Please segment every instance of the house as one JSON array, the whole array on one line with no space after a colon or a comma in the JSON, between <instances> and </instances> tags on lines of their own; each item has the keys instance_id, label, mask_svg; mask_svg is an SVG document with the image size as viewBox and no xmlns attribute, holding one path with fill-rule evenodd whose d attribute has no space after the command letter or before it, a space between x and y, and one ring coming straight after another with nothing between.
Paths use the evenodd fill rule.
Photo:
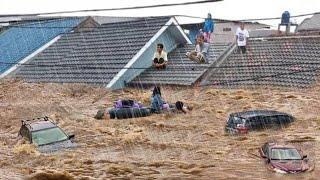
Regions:
<instances>
[{"instance_id":1,"label":"house","mask_svg":"<svg viewBox=\"0 0 320 180\"><path fill-rule=\"evenodd\" d=\"M320 32L320 13L315 13L311 18L307 18L300 24L296 30L296 32L300 33L301 34L319 34Z\"/></svg>"},{"instance_id":2,"label":"house","mask_svg":"<svg viewBox=\"0 0 320 180\"><path fill-rule=\"evenodd\" d=\"M212 35L212 43L230 43L235 41L235 35L236 31L239 26L240 21L223 20L219 19L214 19L215 24L214 31ZM199 30L203 28L204 23L194 23L190 24L184 24L180 26L184 29L188 31L188 34L190 39L194 44L195 40L196 34L199 34ZM245 23L245 27L249 32L253 30L264 29L270 29L269 25L262 24L254 22L255 23L249 22L243 22Z\"/></svg>"},{"instance_id":3,"label":"house","mask_svg":"<svg viewBox=\"0 0 320 180\"><path fill-rule=\"evenodd\" d=\"M55 42L57 38L61 34L66 33L71 31L80 24L83 20L80 18L62 18L64 19L43 20L31 21L27 21L27 23L17 24L10 25L5 31L1 33L0 38L0 78L4 77L11 72L17 68L17 64L26 62L28 60L38 53L46 47Z\"/></svg>"},{"instance_id":4,"label":"house","mask_svg":"<svg viewBox=\"0 0 320 180\"><path fill-rule=\"evenodd\" d=\"M148 18L139 18L134 20L106 23L86 31L82 31L81 25L86 23L79 23L79 31L75 26L75 30L61 34L55 41L31 58L24 64L12 71L8 72L9 76L23 78L31 82L47 82L70 83L87 83L102 86L113 89L123 88L129 82L141 73L147 68L152 66L152 58L156 48L156 43L163 43L167 52L170 52L181 44L186 44L191 43L179 25L174 17L152 17Z\"/></svg>"}]
</instances>

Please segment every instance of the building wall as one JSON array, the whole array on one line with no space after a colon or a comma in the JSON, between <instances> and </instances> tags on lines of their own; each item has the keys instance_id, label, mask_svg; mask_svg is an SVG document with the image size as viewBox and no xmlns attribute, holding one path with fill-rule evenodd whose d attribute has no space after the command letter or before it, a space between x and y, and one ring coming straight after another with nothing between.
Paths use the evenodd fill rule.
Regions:
<instances>
[{"instance_id":1,"label":"building wall","mask_svg":"<svg viewBox=\"0 0 320 180\"><path fill-rule=\"evenodd\" d=\"M216 23L215 26L214 32L211 39L213 43L223 43L234 42L235 40L235 35L236 31L239 26L239 24L234 22L218 22L220 23ZM249 31L249 35L250 35L250 31L253 30L265 28L267 26L260 24L245 24L245 28Z\"/></svg>"},{"instance_id":2,"label":"building wall","mask_svg":"<svg viewBox=\"0 0 320 180\"><path fill-rule=\"evenodd\" d=\"M87 18L80 23L74 30L76 32L84 32L91 31L95 29L101 25L95 21L92 17L89 17Z\"/></svg>"}]
</instances>

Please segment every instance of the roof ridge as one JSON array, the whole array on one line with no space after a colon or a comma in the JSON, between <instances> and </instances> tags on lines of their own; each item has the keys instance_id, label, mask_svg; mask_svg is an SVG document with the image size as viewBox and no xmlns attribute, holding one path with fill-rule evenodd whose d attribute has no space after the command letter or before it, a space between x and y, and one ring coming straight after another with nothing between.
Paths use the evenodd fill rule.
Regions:
<instances>
[{"instance_id":1,"label":"roof ridge","mask_svg":"<svg viewBox=\"0 0 320 180\"><path fill-rule=\"evenodd\" d=\"M34 25L39 25L41 23L49 23L61 21L66 20L73 20L71 19L78 20L76 19L81 20L82 18L82 21L84 20L83 17L62 17L64 18L51 19L45 20L47 19L42 19L36 20L26 23L17 24L12 26L10 25L7 27L11 28L20 27Z\"/></svg>"},{"instance_id":2,"label":"roof ridge","mask_svg":"<svg viewBox=\"0 0 320 180\"><path fill-rule=\"evenodd\" d=\"M138 17L137 19L125 21L119 22L114 22L106 23L102 24L102 26L106 25L117 24L122 24L130 22L130 23L135 22L137 22L147 20L156 19L158 20L167 18L168 20L173 16L157 16L159 17L155 16L156 17L151 16L149 17Z\"/></svg>"}]
</instances>

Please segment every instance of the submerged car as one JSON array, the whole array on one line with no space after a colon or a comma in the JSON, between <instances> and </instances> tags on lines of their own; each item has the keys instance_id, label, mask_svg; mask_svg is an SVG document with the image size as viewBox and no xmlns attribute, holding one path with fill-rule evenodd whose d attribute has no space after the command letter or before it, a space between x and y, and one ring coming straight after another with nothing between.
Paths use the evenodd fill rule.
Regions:
<instances>
[{"instance_id":1,"label":"submerged car","mask_svg":"<svg viewBox=\"0 0 320 180\"><path fill-rule=\"evenodd\" d=\"M264 161L268 164L269 168L277 172L282 173L298 173L307 171L311 168L310 167L308 163L307 155L302 155L294 146L288 145L281 145L274 143L265 143L259 150L260 156L266 160Z\"/></svg>"},{"instance_id":2,"label":"submerged car","mask_svg":"<svg viewBox=\"0 0 320 180\"><path fill-rule=\"evenodd\" d=\"M45 117L38 118L30 120L23 120L22 123L19 133L19 134L31 143L36 145L38 148L40 152L51 152L66 148L72 148L77 146L73 141L75 136L73 135L68 135L59 127L52 120L45 116Z\"/></svg>"},{"instance_id":3,"label":"submerged car","mask_svg":"<svg viewBox=\"0 0 320 180\"><path fill-rule=\"evenodd\" d=\"M295 118L291 115L286 113L276 111L266 110L256 110L252 111L247 111L234 113L230 114L225 127L226 132L233 134L239 134L246 133L250 130L255 130L268 128L275 127L282 127L294 121Z\"/></svg>"}]
</instances>

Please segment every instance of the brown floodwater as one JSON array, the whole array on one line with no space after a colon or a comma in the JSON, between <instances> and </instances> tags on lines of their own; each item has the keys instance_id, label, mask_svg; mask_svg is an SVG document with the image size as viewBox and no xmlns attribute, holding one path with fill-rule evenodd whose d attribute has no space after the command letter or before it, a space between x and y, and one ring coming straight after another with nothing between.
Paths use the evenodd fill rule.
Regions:
<instances>
[{"instance_id":1,"label":"brown floodwater","mask_svg":"<svg viewBox=\"0 0 320 180\"><path fill-rule=\"evenodd\" d=\"M200 88L162 87L163 98L172 103L180 99L194 108L189 114L159 114L148 117L122 120L97 120L93 118L98 109L102 108L111 107L115 99L128 98L139 100L148 106L151 89L128 89L116 91L109 91L105 89L83 85L39 84L28 83L18 80L1 80L0 85L0 179L139 179L319 179L320 171L318 167L320 155L320 101L319 86L308 89L260 88L246 90L240 89L216 89L209 87ZM48 154L39 153L36 148L17 136L22 120L45 115L51 117L68 133L76 135L76 141L81 147ZM225 134L224 127L228 114L234 112L255 109L270 109L286 112L294 115L298 119L288 127L279 130L271 129L251 133L241 136L230 136ZM258 156L258 148L268 141L293 144L300 148L308 155L310 162L315 164L314 170L306 173L290 175L276 173L268 170L264 162Z\"/></svg>"}]
</instances>

